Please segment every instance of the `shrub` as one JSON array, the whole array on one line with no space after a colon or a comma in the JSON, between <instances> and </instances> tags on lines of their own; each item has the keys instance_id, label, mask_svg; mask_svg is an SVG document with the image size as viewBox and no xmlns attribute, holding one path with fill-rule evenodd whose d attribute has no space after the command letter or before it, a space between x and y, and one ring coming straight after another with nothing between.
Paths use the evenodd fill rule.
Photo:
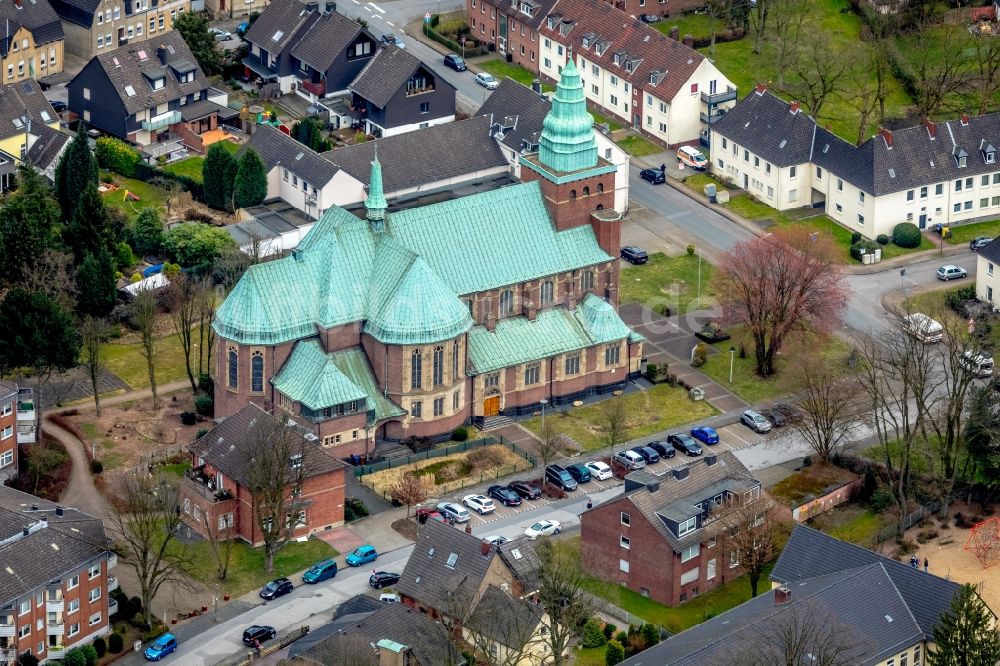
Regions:
<instances>
[{"instance_id":1,"label":"shrub","mask_svg":"<svg viewBox=\"0 0 1000 666\"><path fill-rule=\"evenodd\" d=\"M62 663L66 666L87 666L87 662L85 657L80 648L74 648L66 652Z\"/></svg>"},{"instance_id":2,"label":"shrub","mask_svg":"<svg viewBox=\"0 0 1000 666\"><path fill-rule=\"evenodd\" d=\"M452 431L451 437L453 441L459 442L463 442L467 440L469 435L468 429L464 426L459 426Z\"/></svg>"},{"instance_id":3,"label":"shrub","mask_svg":"<svg viewBox=\"0 0 1000 666\"><path fill-rule=\"evenodd\" d=\"M109 173L104 173L99 177L102 183L110 184L114 182L113 176Z\"/></svg>"},{"instance_id":4,"label":"shrub","mask_svg":"<svg viewBox=\"0 0 1000 666\"><path fill-rule=\"evenodd\" d=\"M210 394L200 394L195 399L195 407L197 413L203 416L212 416L214 413L214 397Z\"/></svg>"},{"instance_id":5,"label":"shrub","mask_svg":"<svg viewBox=\"0 0 1000 666\"><path fill-rule=\"evenodd\" d=\"M349 522L368 516L369 512L363 501L357 498L349 497L345 501L345 521Z\"/></svg>"},{"instance_id":6,"label":"shrub","mask_svg":"<svg viewBox=\"0 0 1000 666\"><path fill-rule=\"evenodd\" d=\"M896 225L893 229L892 234L892 240L897 246L905 248L915 248L919 246L921 242L921 236L920 231L916 225L908 222L904 222Z\"/></svg>"},{"instance_id":7,"label":"shrub","mask_svg":"<svg viewBox=\"0 0 1000 666\"><path fill-rule=\"evenodd\" d=\"M590 618L584 626L582 636L582 646L585 648L595 648L604 645L607 641L602 631L601 621L596 618Z\"/></svg>"},{"instance_id":8,"label":"shrub","mask_svg":"<svg viewBox=\"0 0 1000 666\"><path fill-rule=\"evenodd\" d=\"M616 631L615 625L610 623L606 623L603 628L603 633L606 640L611 640Z\"/></svg>"},{"instance_id":9,"label":"shrub","mask_svg":"<svg viewBox=\"0 0 1000 666\"><path fill-rule=\"evenodd\" d=\"M707 344L703 342L699 342L695 347L693 360L691 364L694 367L700 367L704 365L707 359L709 349Z\"/></svg>"},{"instance_id":10,"label":"shrub","mask_svg":"<svg viewBox=\"0 0 1000 666\"><path fill-rule=\"evenodd\" d=\"M466 462L472 467L476 469L488 469L498 467L502 465L504 461L501 453L497 450L491 447L485 447L474 450L466 456Z\"/></svg>"},{"instance_id":11,"label":"shrub","mask_svg":"<svg viewBox=\"0 0 1000 666\"><path fill-rule=\"evenodd\" d=\"M109 635L108 642L108 650L113 654L117 654L121 652L124 646L124 641L122 635L118 633L113 633Z\"/></svg>"},{"instance_id":12,"label":"shrub","mask_svg":"<svg viewBox=\"0 0 1000 666\"><path fill-rule=\"evenodd\" d=\"M206 393L213 394L214 392L214 381L210 375L206 373L204 373L198 376L198 389Z\"/></svg>"},{"instance_id":13,"label":"shrub","mask_svg":"<svg viewBox=\"0 0 1000 666\"><path fill-rule=\"evenodd\" d=\"M180 418L183 424L188 426L193 425L197 422L197 415L193 412L184 411L180 414Z\"/></svg>"},{"instance_id":14,"label":"shrub","mask_svg":"<svg viewBox=\"0 0 1000 666\"><path fill-rule=\"evenodd\" d=\"M879 245L886 246L889 242L889 237L885 234L879 234L876 239L876 241Z\"/></svg>"},{"instance_id":15,"label":"shrub","mask_svg":"<svg viewBox=\"0 0 1000 666\"><path fill-rule=\"evenodd\" d=\"M32 654L26 652L21 654L17 659L18 666L38 666L39 662L38 658Z\"/></svg>"},{"instance_id":16,"label":"shrub","mask_svg":"<svg viewBox=\"0 0 1000 666\"><path fill-rule=\"evenodd\" d=\"M627 632L623 630L616 633L614 640L618 642L622 647L628 643L628 636Z\"/></svg>"},{"instance_id":17,"label":"shrub","mask_svg":"<svg viewBox=\"0 0 1000 666\"><path fill-rule=\"evenodd\" d=\"M102 136L96 140L94 153L99 165L103 168L113 171L127 177L131 177L135 174L136 166L142 160L139 152L126 143L116 138Z\"/></svg>"},{"instance_id":18,"label":"shrub","mask_svg":"<svg viewBox=\"0 0 1000 666\"><path fill-rule=\"evenodd\" d=\"M858 242L862 240L863 236L860 232L853 232L851 235L851 245L853 245Z\"/></svg>"},{"instance_id":19,"label":"shrub","mask_svg":"<svg viewBox=\"0 0 1000 666\"><path fill-rule=\"evenodd\" d=\"M607 643L605 654L605 662L606 666L614 666L625 660L625 650L623 644L617 640L613 640ZM622 636L625 632L620 632L618 636Z\"/></svg>"},{"instance_id":20,"label":"shrub","mask_svg":"<svg viewBox=\"0 0 1000 666\"><path fill-rule=\"evenodd\" d=\"M80 650L84 657L86 662L86 666L95 666L98 657L97 652L93 645L85 645L80 648Z\"/></svg>"},{"instance_id":21,"label":"shrub","mask_svg":"<svg viewBox=\"0 0 1000 666\"><path fill-rule=\"evenodd\" d=\"M95 459L90 461L90 470L92 474L101 474L103 471L103 463L99 460Z\"/></svg>"},{"instance_id":22,"label":"shrub","mask_svg":"<svg viewBox=\"0 0 1000 666\"><path fill-rule=\"evenodd\" d=\"M647 648L656 645L660 639L660 633L657 627L651 624L644 624L641 628L641 633Z\"/></svg>"},{"instance_id":23,"label":"shrub","mask_svg":"<svg viewBox=\"0 0 1000 666\"><path fill-rule=\"evenodd\" d=\"M93 641L93 646L98 658L102 658L107 651L107 643L103 637L98 637Z\"/></svg>"},{"instance_id":24,"label":"shrub","mask_svg":"<svg viewBox=\"0 0 1000 666\"><path fill-rule=\"evenodd\" d=\"M893 503L893 499L891 494L886 488L878 488L872 495L870 502L870 507L874 513L881 513L888 509Z\"/></svg>"},{"instance_id":25,"label":"shrub","mask_svg":"<svg viewBox=\"0 0 1000 666\"><path fill-rule=\"evenodd\" d=\"M917 546L913 540L908 539L897 541L897 547L896 554L900 556L907 556L916 552Z\"/></svg>"},{"instance_id":26,"label":"shrub","mask_svg":"<svg viewBox=\"0 0 1000 666\"><path fill-rule=\"evenodd\" d=\"M862 254L867 254L872 253L877 249L879 249L879 244L866 240L861 240L851 245L850 252L852 258L861 261Z\"/></svg>"},{"instance_id":27,"label":"shrub","mask_svg":"<svg viewBox=\"0 0 1000 666\"><path fill-rule=\"evenodd\" d=\"M948 307L962 316L965 316L965 304L976 297L975 292L975 284L953 290L950 290L945 293L945 303Z\"/></svg>"},{"instance_id":28,"label":"shrub","mask_svg":"<svg viewBox=\"0 0 1000 666\"><path fill-rule=\"evenodd\" d=\"M200 439L206 435L209 431L208 429L199 429L196 434L195 440L196 438L196 440Z\"/></svg>"},{"instance_id":29,"label":"shrub","mask_svg":"<svg viewBox=\"0 0 1000 666\"><path fill-rule=\"evenodd\" d=\"M694 256L696 249L695 245L691 244L688 244L686 248L687 255L690 256Z\"/></svg>"}]
</instances>

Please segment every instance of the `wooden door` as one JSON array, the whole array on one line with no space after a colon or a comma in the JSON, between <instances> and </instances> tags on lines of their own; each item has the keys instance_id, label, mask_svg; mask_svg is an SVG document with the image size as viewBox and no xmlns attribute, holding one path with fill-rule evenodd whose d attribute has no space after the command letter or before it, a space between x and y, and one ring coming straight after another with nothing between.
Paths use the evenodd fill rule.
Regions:
<instances>
[{"instance_id":1,"label":"wooden door","mask_svg":"<svg viewBox=\"0 0 1000 666\"><path fill-rule=\"evenodd\" d=\"M500 406L500 396L493 396L485 399L483 406L484 412L484 417L489 417L498 415Z\"/></svg>"}]
</instances>

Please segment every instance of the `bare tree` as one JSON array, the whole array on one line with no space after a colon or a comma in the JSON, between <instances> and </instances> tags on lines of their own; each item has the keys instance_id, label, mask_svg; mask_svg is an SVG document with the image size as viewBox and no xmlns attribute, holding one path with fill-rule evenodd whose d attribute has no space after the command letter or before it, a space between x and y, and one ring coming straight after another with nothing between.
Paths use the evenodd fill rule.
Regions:
<instances>
[{"instance_id":1,"label":"bare tree","mask_svg":"<svg viewBox=\"0 0 1000 666\"><path fill-rule=\"evenodd\" d=\"M281 418L257 418L247 432L247 445L250 452L250 462L247 469L248 487L252 496L255 522L261 533L265 557L265 571L273 572L274 556L292 539L294 531L299 524L304 505L301 493L307 474L308 458L306 448L309 444L302 437L286 426Z\"/></svg>"},{"instance_id":2,"label":"bare tree","mask_svg":"<svg viewBox=\"0 0 1000 666\"><path fill-rule=\"evenodd\" d=\"M477 657L477 662L489 666L519 666L523 663L532 662L529 658L537 641L541 642L542 638L536 638L536 633L539 628L540 618L533 610L531 602L511 597L505 592L495 590L487 593L477 606L464 626L465 639L474 647ZM494 602L487 605L487 599ZM517 608L523 605L527 608Z\"/></svg>"},{"instance_id":3,"label":"bare tree","mask_svg":"<svg viewBox=\"0 0 1000 666\"><path fill-rule=\"evenodd\" d=\"M118 498L111 502L111 521L126 551L126 563L134 569L137 575L144 623L149 627L152 619L151 603L163 585L169 583L185 589L191 589L190 579L186 574L190 567L183 546L176 538L181 526L180 493L178 480L167 476L154 476L134 473L125 475L116 485Z\"/></svg>"},{"instance_id":4,"label":"bare tree","mask_svg":"<svg viewBox=\"0 0 1000 666\"><path fill-rule=\"evenodd\" d=\"M545 538L537 543L536 550L539 560L539 589L537 594L545 614L542 621L545 628L544 634L552 653L552 663L559 666L565 662L565 653L571 641L579 636L583 624L591 613L590 602L583 589L584 575L581 568L578 552L568 543Z\"/></svg>"},{"instance_id":5,"label":"bare tree","mask_svg":"<svg viewBox=\"0 0 1000 666\"><path fill-rule=\"evenodd\" d=\"M715 58L715 48L718 25L720 21L725 21L731 16L734 0L708 0L706 5L710 23L710 43L709 52L711 57Z\"/></svg>"},{"instance_id":6,"label":"bare tree","mask_svg":"<svg viewBox=\"0 0 1000 666\"><path fill-rule=\"evenodd\" d=\"M1000 90L1000 41L993 35L987 35L973 34L970 40L972 66L975 70L975 76L972 81L973 87L979 99L978 113L982 115L987 113L994 103Z\"/></svg>"},{"instance_id":7,"label":"bare tree","mask_svg":"<svg viewBox=\"0 0 1000 666\"><path fill-rule=\"evenodd\" d=\"M198 370L199 380L204 375L210 374L210 365L212 361L212 350L214 345L215 333L211 325L214 318L216 303L216 296L211 281L206 279L198 293L197 301L198 315Z\"/></svg>"},{"instance_id":8,"label":"bare tree","mask_svg":"<svg viewBox=\"0 0 1000 666\"><path fill-rule=\"evenodd\" d=\"M779 89L784 88L784 76L793 56L799 33L806 18L809 14L809 4L800 0L766 0L767 8L767 16L772 29L772 41L774 52L774 59L778 74L777 84Z\"/></svg>"},{"instance_id":9,"label":"bare tree","mask_svg":"<svg viewBox=\"0 0 1000 666\"><path fill-rule=\"evenodd\" d=\"M80 327L81 341L81 363L86 370L91 383L91 387L95 404L95 410L97 417L101 416L100 398L98 384L106 365L100 349L107 336L108 329L106 323L102 320L87 316Z\"/></svg>"},{"instance_id":10,"label":"bare tree","mask_svg":"<svg viewBox=\"0 0 1000 666\"><path fill-rule=\"evenodd\" d=\"M202 513L203 526L205 530L206 539L216 565L216 571L219 581L226 581L231 560L232 550L234 541L232 531L233 524L231 515L217 516L214 521L210 512L206 511Z\"/></svg>"},{"instance_id":11,"label":"bare tree","mask_svg":"<svg viewBox=\"0 0 1000 666\"><path fill-rule=\"evenodd\" d=\"M146 359L148 376L153 399L153 405L154 409L159 407L154 363L155 347L155 330L157 307L156 297L153 289L142 289L137 292L133 302L133 314L132 319L133 325L139 330L142 356Z\"/></svg>"},{"instance_id":12,"label":"bare tree","mask_svg":"<svg viewBox=\"0 0 1000 666\"><path fill-rule=\"evenodd\" d=\"M613 397L602 403L601 416L605 438L613 454L616 445L627 440L628 426L627 422L628 416L624 403L619 397Z\"/></svg>"},{"instance_id":13,"label":"bare tree","mask_svg":"<svg viewBox=\"0 0 1000 666\"><path fill-rule=\"evenodd\" d=\"M802 96L803 101L817 120L821 117L823 107L830 96L843 90L845 78L850 69L852 54L833 48L825 32L818 25L811 23L805 29L810 35L809 40L803 40L790 64L790 69L796 76L797 80L791 89Z\"/></svg>"},{"instance_id":14,"label":"bare tree","mask_svg":"<svg viewBox=\"0 0 1000 666\"><path fill-rule=\"evenodd\" d=\"M761 494L756 497L732 497L719 508L719 518L723 527L723 541L726 555L735 559L746 574L750 583L752 596L757 596L759 582L767 565L773 557L776 533L779 527L775 504L771 498L765 494Z\"/></svg>"},{"instance_id":15,"label":"bare tree","mask_svg":"<svg viewBox=\"0 0 1000 666\"><path fill-rule=\"evenodd\" d=\"M948 108L953 96L960 92L967 86L970 70L970 61L965 54L959 31L948 30L938 32L935 48L925 48L913 49L907 52L913 59L913 70L917 91L915 103L921 117L931 117ZM930 25L925 24L921 28L921 32L931 29Z\"/></svg>"},{"instance_id":16,"label":"bare tree","mask_svg":"<svg viewBox=\"0 0 1000 666\"><path fill-rule=\"evenodd\" d=\"M407 510L406 518L409 518L410 508L423 502L427 499L428 493L420 477L416 474L412 472L407 472L398 481L389 488L390 497L394 500L406 506Z\"/></svg>"},{"instance_id":17,"label":"bare tree","mask_svg":"<svg viewBox=\"0 0 1000 666\"><path fill-rule=\"evenodd\" d=\"M74 261L71 253L63 252L50 248L43 250L39 259L33 262L20 276L19 284L30 292L40 292L44 293L54 300L67 311L74 311L76 303L77 287L75 277Z\"/></svg>"},{"instance_id":18,"label":"bare tree","mask_svg":"<svg viewBox=\"0 0 1000 666\"><path fill-rule=\"evenodd\" d=\"M168 295L168 299L172 325L180 343L185 363L185 367L192 390L196 392L198 387L192 366L192 355L194 340L194 327L200 316L199 299L200 282L182 274L175 277L170 284Z\"/></svg>"},{"instance_id":19,"label":"bare tree","mask_svg":"<svg viewBox=\"0 0 1000 666\"><path fill-rule=\"evenodd\" d=\"M753 53L761 56L764 37L766 33L768 16L770 12L771 0L759 0L750 8L749 19L750 27L753 34Z\"/></svg>"},{"instance_id":20,"label":"bare tree","mask_svg":"<svg viewBox=\"0 0 1000 666\"><path fill-rule=\"evenodd\" d=\"M562 436L552 424L553 417L550 417L549 422L546 423L539 434L538 441L539 460L543 469L549 465L553 460L557 458L562 449Z\"/></svg>"},{"instance_id":21,"label":"bare tree","mask_svg":"<svg viewBox=\"0 0 1000 666\"><path fill-rule=\"evenodd\" d=\"M796 380L797 388L790 401L800 412L801 419L794 419L791 426L808 444L814 453L824 462L840 451L848 436L857 425L860 417L859 402L856 395L856 387L843 377L843 370L825 359L807 355L800 363Z\"/></svg>"},{"instance_id":22,"label":"bare tree","mask_svg":"<svg viewBox=\"0 0 1000 666\"><path fill-rule=\"evenodd\" d=\"M870 125L881 125L885 115L885 100L888 94L888 84L891 74L884 40L868 42L865 48L864 57L854 62L849 75L851 82L848 88L854 91L846 100L858 113L859 117L857 140L859 146L869 135Z\"/></svg>"}]
</instances>

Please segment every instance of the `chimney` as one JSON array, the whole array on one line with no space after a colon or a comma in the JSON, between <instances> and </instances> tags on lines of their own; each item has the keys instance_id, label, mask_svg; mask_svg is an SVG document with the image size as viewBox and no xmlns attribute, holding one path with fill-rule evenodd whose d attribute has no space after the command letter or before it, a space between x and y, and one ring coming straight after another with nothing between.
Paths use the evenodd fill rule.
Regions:
<instances>
[{"instance_id":1,"label":"chimney","mask_svg":"<svg viewBox=\"0 0 1000 666\"><path fill-rule=\"evenodd\" d=\"M20 9L22 5L22 0L14 0L14 4L16 8Z\"/></svg>"},{"instance_id":2,"label":"chimney","mask_svg":"<svg viewBox=\"0 0 1000 666\"><path fill-rule=\"evenodd\" d=\"M774 605L782 605L791 602L791 590L783 585L774 589Z\"/></svg>"},{"instance_id":3,"label":"chimney","mask_svg":"<svg viewBox=\"0 0 1000 666\"><path fill-rule=\"evenodd\" d=\"M48 515L43 513L41 516L41 521L47 523L48 519Z\"/></svg>"},{"instance_id":4,"label":"chimney","mask_svg":"<svg viewBox=\"0 0 1000 666\"><path fill-rule=\"evenodd\" d=\"M961 116L961 125L964 126L968 126L969 124L970 117L968 114L964 113Z\"/></svg>"},{"instance_id":5,"label":"chimney","mask_svg":"<svg viewBox=\"0 0 1000 666\"><path fill-rule=\"evenodd\" d=\"M714 455L709 455L705 456L704 461L707 466L712 466L716 464L717 460L717 456L713 454Z\"/></svg>"},{"instance_id":6,"label":"chimney","mask_svg":"<svg viewBox=\"0 0 1000 666\"><path fill-rule=\"evenodd\" d=\"M532 302L528 302L526 305L526 317L528 321L535 321L536 319L538 307Z\"/></svg>"},{"instance_id":7,"label":"chimney","mask_svg":"<svg viewBox=\"0 0 1000 666\"><path fill-rule=\"evenodd\" d=\"M532 91L539 95L543 94L542 93L542 89L540 79L533 79L531 86Z\"/></svg>"},{"instance_id":8,"label":"chimney","mask_svg":"<svg viewBox=\"0 0 1000 666\"><path fill-rule=\"evenodd\" d=\"M892 131L880 126L879 129L879 133L883 138L888 149L891 149L893 145L893 136Z\"/></svg>"},{"instance_id":9,"label":"chimney","mask_svg":"<svg viewBox=\"0 0 1000 666\"><path fill-rule=\"evenodd\" d=\"M927 131L930 140L935 140L937 131L936 124L928 118L924 120Z\"/></svg>"},{"instance_id":10,"label":"chimney","mask_svg":"<svg viewBox=\"0 0 1000 666\"><path fill-rule=\"evenodd\" d=\"M491 549L491 543L485 540L481 542L481 556L485 557L489 556Z\"/></svg>"},{"instance_id":11,"label":"chimney","mask_svg":"<svg viewBox=\"0 0 1000 666\"><path fill-rule=\"evenodd\" d=\"M167 52L165 46L161 44L157 49L157 57L161 63L161 64L166 65L167 63L166 58Z\"/></svg>"},{"instance_id":12,"label":"chimney","mask_svg":"<svg viewBox=\"0 0 1000 666\"><path fill-rule=\"evenodd\" d=\"M680 35L679 26L672 26L670 29L668 34L669 38L675 41L680 41Z\"/></svg>"},{"instance_id":13,"label":"chimney","mask_svg":"<svg viewBox=\"0 0 1000 666\"><path fill-rule=\"evenodd\" d=\"M797 101L792 101L790 104L790 111L793 115L798 113L800 109L800 103Z\"/></svg>"},{"instance_id":14,"label":"chimney","mask_svg":"<svg viewBox=\"0 0 1000 666\"><path fill-rule=\"evenodd\" d=\"M566 307L570 312L576 309L577 301L578 296L574 290L572 290L567 294Z\"/></svg>"},{"instance_id":15,"label":"chimney","mask_svg":"<svg viewBox=\"0 0 1000 666\"><path fill-rule=\"evenodd\" d=\"M465 531L467 534L471 534L472 529L471 524L468 524L468 522L465 526Z\"/></svg>"},{"instance_id":16,"label":"chimney","mask_svg":"<svg viewBox=\"0 0 1000 666\"><path fill-rule=\"evenodd\" d=\"M688 477L688 473L689 471L687 465L682 466L673 468L671 472L674 478L678 480L682 480Z\"/></svg>"},{"instance_id":17,"label":"chimney","mask_svg":"<svg viewBox=\"0 0 1000 666\"><path fill-rule=\"evenodd\" d=\"M29 536L30 533L29 528L24 528L22 531L22 536L25 537Z\"/></svg>"},{"instance_id":18,"label":"chimney","mask_svg":"<svg viewBox=\"0 0 1000 666\"><path fill-rule=\"evenodd\" d=\"M755 90L756 94L761 95L762 95L766 92L767 88L767 86L763 83L758 83Z\"/></svg>"},{"instance_id":19,"label":"chimney","mask_svg":"<svg viewBox=\"0 0 1000 666\"><path fill-rule=\"evenodd\" d=\"M56 515L60 517L64 515L64 508L61 506L57 506L55 511Z\"/></svg>"},{"instance_id":20,"label":"chimney","mask_svg":"<svg viewBox=\"0 0 1000 666\"><path fill-rule=\"evenodd\" d=\"M33 511L37 511L39 508L40 507L36 504L32 504L31 506L31 510Z\"/></svg>"},{"instance_id":21,"label":"chimney","mask_svg":"<svg viewBox=\"0 0 1000 666\"><path fill-rule=\"evenodd\" d=\"M318 2L307 2L305 6L307 11L310 12L316 12L318 9Z\"/></svg>"}]
</instances>

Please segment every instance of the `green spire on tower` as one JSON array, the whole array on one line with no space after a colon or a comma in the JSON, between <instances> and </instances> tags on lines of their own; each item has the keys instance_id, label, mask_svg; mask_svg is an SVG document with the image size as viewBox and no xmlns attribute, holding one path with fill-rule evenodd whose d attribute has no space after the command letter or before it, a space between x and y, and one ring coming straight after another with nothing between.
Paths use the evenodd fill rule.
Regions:
<instances>
[{"instance_id":1,"label":"green spire on tower","mask_svg":"<svg viewBox=\"0 0 1000 666\"><path fill-rule=\"evenodd\" d=\"M552 102L552 108L545 118L539 144L539 160L545 165L557 171L569 172L595 166L599 160L593 127L593 117L587 112L582 80L571 56L562 71Z\"/></svg>"},{"instance_id":2,"label":"green spire on tower","mask_svg":"<svg viewBox=\"0 0 1000 666\"><path fill-rule=\"evenodd\" d=\"M380 232L383 230L385 215L388 206L383 191L381 165L377 159L377 145L374 158L371 165L368 194L365 200L365 206L367 210L367 218L371 223L373 230Z\"/></svg>"}]
</instances>

